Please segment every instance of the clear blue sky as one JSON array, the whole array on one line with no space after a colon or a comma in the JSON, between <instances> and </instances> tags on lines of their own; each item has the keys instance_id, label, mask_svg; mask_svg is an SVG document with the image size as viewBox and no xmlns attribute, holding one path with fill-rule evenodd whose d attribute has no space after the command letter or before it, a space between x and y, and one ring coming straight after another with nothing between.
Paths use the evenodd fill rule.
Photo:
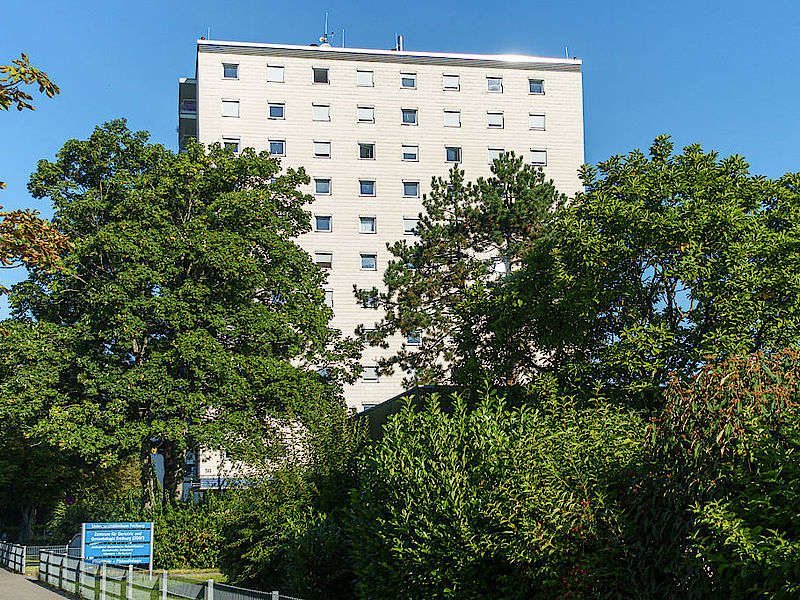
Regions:
<instances>
[{"instance_id":1,"label":"clear blue sky","mask_svg":"<svg viewBox=\"0 0 800 600\"><path fill-rule=\"evenodd\" d=\"M347 46L392 48L395 32L405 35L406 50L528 54L563 57L565 52L583 59L586 157L592 163L637 147L645 150L656 135L669 132L679 146L697 142L724 155L743 154L755 172L771 177L800 169L800 137L798 57L800 34L800 4L795 0L767 0L759 3L740 0L674 0L670 2L571 0L528 2L486 1L438 2L354 2L158 1L119 2L27 0L6 8L0 26L0 65L24 52L62 88L56 99L36 98L37 111L0 113L0 177L9 187L0 193L0 204L7 208L34 207L49 217L50 207L28 197L25 184L40 158L51 159L67 139L87 137L95 125L116 117L127 117L131 128L149 130L153 141L176 148L177 78L194 74L195 40L211 31L211 39L300 44L311 43L322 34L324 14L327 10L336 46L345 27ZM0 281L7 285L25 275L19 271L0 271ZM0 318L7 316L5 301L0 301Z\"/></svg>"}]
</instances>

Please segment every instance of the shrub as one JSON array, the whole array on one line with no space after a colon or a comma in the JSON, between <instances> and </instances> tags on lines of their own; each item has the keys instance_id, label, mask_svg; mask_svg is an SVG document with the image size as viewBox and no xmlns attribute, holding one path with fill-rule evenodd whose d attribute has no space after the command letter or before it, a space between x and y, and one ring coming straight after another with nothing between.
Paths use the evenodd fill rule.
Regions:
<instances>
[{"instance_id":1,"label":"shrub","mask_svg":"<svg viewBox=\"0 0 800 600\"><path fill-rule=\"evenodd\" d=\"M386 425L384 437L364 455L361 487L353 495L352 545L358 595L372 599L451 598L549 598L592 597L598 581L585 568L586 557L616 541L619 478L640 461L644 445L644 421L634 412L595 400L582 407L570 399L544 396L521 408L509 408L502 396L487 391L474 408L456 395L451 411L445 411L435 396L421 412L408 405Z\"/></svg>"},{"instance_id":2,"label":"shrub","mask_svg":"<svg viewBox=\"0 0 800 600\"><path fill-rule=\"evenodd\" d=\"M349 493L355 486L355 457L364 443L364 430L348 419L343 411L337 414L329 414L308 426L306 460L269 473L259 484L240 490L225 523L221 565L223 571L233 583L267 590L278 589L307 600L348 600L353 598L353 573L350 558L350 541L346 529Z\"/></svg>"},{"instance_id":3,"label":"shrub","mask_svg":"<svg viewBox=\"0 0 800 600\"><path fill-rule=\"evenodd\" d=\"M703 559L716 596L731 598L797 598L800 594L800 449L800 352L787 350L771 356L760 354L733 358L721 364L706 367L685 385L675 381L668 394L669 402L656 433L663 453L673 465L670 475L675 489L684 489L689 511L694 520L691 534L692 552Z\"/></svg>"}]
</instances>

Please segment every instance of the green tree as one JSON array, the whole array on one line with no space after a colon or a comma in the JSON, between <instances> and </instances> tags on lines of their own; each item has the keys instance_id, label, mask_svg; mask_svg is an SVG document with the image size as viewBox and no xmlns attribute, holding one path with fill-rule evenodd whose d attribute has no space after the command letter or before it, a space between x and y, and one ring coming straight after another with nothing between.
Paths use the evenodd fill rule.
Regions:
<instances>
[{"instance_id":1,"label":"green tree","mask_svg":"<svg viewBox=\"0 0 800 600\"><path fill-rule=\"evenodd\" d=\"M489 327L483 334L501 353L507 348L529 349L528 367L532 373L552 371L570 385L586 387L605 386L646 400L660 394L674 372L688 376L709 359L784 347L796 343L800 329L800 271L796 268L799 233L798 175L788 175L776 181L750 174L743 157L719 158L695 145L676 155L668 137L656 139L648 157L637 151L623 157L616 156L582 171L585 193L579 193L560 217L551 242L537 247L526 257L526 267L512 274L491 300ZM537 360L530 350L537 349L543 359Z\"/></svg>"},{"instance_id":2,"label":"green tree","mask_svg":"<svg viewBox=\"0 0 800 600\"><path fill-rule=\"evenodd\" d=\"M523 164L522 158L509 153L494 161L491 178L465 183L463 171L453 168L448 179L433 178L431 191L424 198L415 240L410 243L404 240L388 246L393 258L384 274L385 291L355 290L360 301L384 311L382 319L365 337L370 344L386 346L391 336L415 334L424 338L420 346L408 347L404 344L398 353L382 361L381 366L388 371L398 367L409 374L408 383L427 384L479 382L487 377L500 384L517 378L516 356L511 354L487 353L486 320L493 317L481 309L493 288L503 282L504 274L519 269L525 256L547 236L552 222L565 201L539 167Z\"/></svg>"},{"instance_id":3,"label":"green tree","mask_svg":"<svg viewBox=\"0 0 800 600\"><path fill-rule=\"evenodd\" d=\"M310 216L303 206L312 199L297 189L309 180L302 169L281 173L278 161L247 148L239 157L215 144L206 150L196 143L177 155L147 141L147 133L129 131L124 121L114 121L97 128L86 141L71 140L58 152L56 162L41 161L28 186L34 197L51 199L55 209L54 224L75 244L54 270L32 267L30 279L16 286L10 300L16 318L31 317L40 326L57 330L53 342L63 357L56 377L48 382L27 377L23 366L14 380L27 388L27 394L45 399L36 434L75 454L111 464L133 453L140 458L144 499L149 502L154 481L149 457L154 447L166 456L165 490L172 495L180 489L185 450L193 447L224 448L229 456L245 458L277 452L282 444L276 424L319 419L318 413L341 405L341 382L348 377L357 348L328 326L332 313L324 304L324 275L292 239L309 229Z\"/></svg>"}]
</instances>

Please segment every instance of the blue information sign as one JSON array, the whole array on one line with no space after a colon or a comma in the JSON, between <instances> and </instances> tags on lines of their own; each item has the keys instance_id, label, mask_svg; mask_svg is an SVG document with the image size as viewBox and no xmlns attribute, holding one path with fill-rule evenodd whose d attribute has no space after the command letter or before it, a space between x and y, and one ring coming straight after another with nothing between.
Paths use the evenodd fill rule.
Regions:
<instances>
[{"instance_id":1,"label":"blue information sign","mask_svg":"<svg viewBox=\"0 0 800 600\"><path fill-rule=\"evenodd\" d=\"M118 522L116 523L86 523L82 524L81 547L81 554L84 560L97 563L120 564L148 564L152 570L153 544L153 522Z\"/></svg>"}]
</instances>

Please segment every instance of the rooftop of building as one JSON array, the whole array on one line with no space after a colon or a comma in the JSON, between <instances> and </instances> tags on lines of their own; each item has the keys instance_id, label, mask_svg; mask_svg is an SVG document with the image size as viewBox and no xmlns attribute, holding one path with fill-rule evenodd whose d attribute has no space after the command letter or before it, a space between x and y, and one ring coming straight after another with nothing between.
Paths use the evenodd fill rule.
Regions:
<instances>
[{"instance_id":1,"label":"rooftop of building","mask_svg":"<svg viewBox=\"0 0 800 600\"><path fill-rule=\"evenodd\" d=\"M414 62L447 64L464 61L481 65L489 63L499 66L524 68L529 67L545 67L565 68L569 70L579 70L583 60L575 58L561 58L514 54L484 54L462 53L428 52L388 49L377 49L331 46L326 44L320 45L294 45L198 39L197 44L197 52L209 52L266 55L290 55L307 57L324 55L326 59L365 60L416 63Z\"/></svg>"}]
</instances>

